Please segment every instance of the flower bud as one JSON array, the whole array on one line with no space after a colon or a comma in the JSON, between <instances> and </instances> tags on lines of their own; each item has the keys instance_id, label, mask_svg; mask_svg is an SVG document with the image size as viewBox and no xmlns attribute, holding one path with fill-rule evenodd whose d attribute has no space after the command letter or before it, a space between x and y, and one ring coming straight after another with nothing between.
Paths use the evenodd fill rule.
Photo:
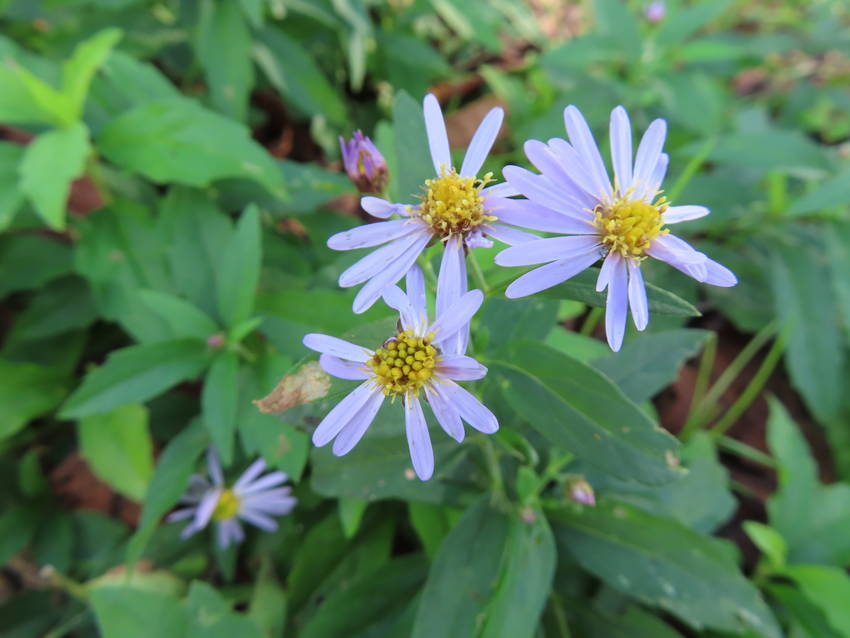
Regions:
<instances>
[{"instance_id":1,"label":"flower bud","mask_svg":"<svg viewBox=\"0 0 850 638\"><path fill-rule=\"evenodd\" d=\"M593 506L596 504L595 495L593 488L586 480L580 477L576 477L569 480L567 484L567 495L569 499L576 503L584 505Z\"/></svg>"},{"instance_id":2,"label":"flower bud","mask_svg":"<svg viewBox=\"0 0 850 638\"><path fill-rule=\"evenodd\" d=\"M358 129L347 143L342 137L339 138L344 168L349 178L361 193L382 193L388 181L388 169L384 158L372 141Z\"/></svg>"},{"instance_id":3,"label":"flower bud","mask_svg":"<svg viewBox=\"0 0 850 638\"><path fill-rule=\"evenodd\" d=\"M652 2L645 8L644 13L645 18L650 22L657 23L664 19L666 12L666 4L662 1L658 0Z\"/></svg>"}]
</instances>

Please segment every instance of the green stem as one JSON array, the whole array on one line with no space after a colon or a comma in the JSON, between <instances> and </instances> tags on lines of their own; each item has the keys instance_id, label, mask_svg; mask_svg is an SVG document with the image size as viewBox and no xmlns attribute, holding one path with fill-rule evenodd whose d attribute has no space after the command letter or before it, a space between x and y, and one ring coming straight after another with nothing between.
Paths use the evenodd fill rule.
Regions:
<instances>
[{"instance_id":1,"label":"green stem","mask_svg":"<svg viewBox=\"0 0 850 638\"><path fill-rule=\"evenodd\" d=\"M726 413L711 429L712 436L717 437L721 436L731 427L758 396L778 363L784 351L787 331L783 331L776 340L756 373L747 387Z\"/></svg>"},{"instance_id":2,"label":"green stem","mask_svg":"<svg viewBox=\"0 0 850 638\"><path fill-rule=\"evenodd\" d=\"M689 409L689 414L692 414L695 408L703 399L710 381L710 376L715 362L718 341L716 333L711 332L706 342L702 357L701 358L692 398Z\"/></svg>"},{"instance_id":3,"label":"green stem","mask_svg":"<svg viewBox=\"0 0 850 638\"><path fill-rule=\"evenodd\" d=\"M561 638L571 638L571 634L567 620L567 619L561 604L560 598L553 590L550 594L550 603Z\"/></svg>"},{"instance_id":4,"label":"green stem","mask_svg":"<svg viewBox=\"0 0 850 638\"><path fill-rule=\"evenodd\" d=\"M700 149L691 159L672 186L667 192L667 201L676 201L684 189L698 171L713 149L717 141L716 138L709 138Z\"/></svg>"},{"instance_id":5,"label":"green stem","mask_svg":"<svg viewBox=\"0 0 850 638\"><path fill-rule=\"evenodd\" d=\"M430 259L422 257L418 260L422 269L428 284L431 289L435 290L437 286L437 277Z\"/></svg>"},{"instance_id":6,"label":"green stem","mask_svg":"<svg viewBox=\"0 0 850 638\"><path fill-rule=\"evenodd\" d=\"M746 345L699 402L691 412L686 423L679 436L684 442L697 430L710 420L720 398L729 388L745 367L767 341L775 335L777 330L775 322L770 322Z\"/></svg>"},{"instance_id":7,"label":"green stem","mask_svg":"<svg viewBox=\"0 0 850 638\"><path fill-rule=\"evenodd\" d=\"M736 455L740 457L771 468L777 468L777 463L773 458L764 452L731 437L721 435L716 440L717 446L722 450Z\"/></svg>"},{"instance_id":8,"label":"green stem","mask_svg":"<svg viewBox=\"0 0 850 638\"><path fill-rule=\"evenodd\" d=\"M481 436L480 440L485 459L492 484L494 504L503 504L507 502L507 496L505 491L503 478L501 469L496 451L492 441L486 436Z\"/></svg>"},{"instance_id":9,"label":"green stem","mask_svg":"<svg viewBox=\"0 0 850 638\"><path fill-rule=\"evenodd\" d=\"M603 309L600 307L594 307L588 314L580 330L580 334L584 336L590 336L601 319L603 315Z\"/></svg>"},{"instance_id":10,"label":"green stem","mask_svg":"<svg viewBox=\"0 0 850 638\"><path fill-rule=\"evenodd\" d=\"M468 261L471 266L471 271L476 284L486 296L490 290L483 273L477 260L474 255L470 255Z\"/></svg>"},{"instance_id":11,"label":"green stem","mask_svg":"<svg viewBox=\"0 0 850 638\"><path fill-rule=\"evenodd\" d=\"M768 208L769 216L773 218L781 218L787 206L787 180L785 174L779 171L768 173L767 178Z\"/></svg>"}]
</instances>

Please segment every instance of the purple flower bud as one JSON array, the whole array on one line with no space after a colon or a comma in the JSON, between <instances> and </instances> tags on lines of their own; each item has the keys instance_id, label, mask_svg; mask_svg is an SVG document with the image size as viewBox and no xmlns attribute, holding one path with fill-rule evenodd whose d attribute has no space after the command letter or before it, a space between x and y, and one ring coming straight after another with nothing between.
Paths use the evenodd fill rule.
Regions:
<instances>
[{"instance_id":1,"label":"purple flower bud","mask_svg":"<svg viewBox=\"0 0 850 638\"><path fill-rule=\"evenodd\" d=\"M568 481L567 486L567 492L568 498L574 502L584 505L595 506L596 502L593 488L584 478L576 477Z\"/></svg>"},{"instance_id":2,"label":"purple flower bud","mask_svg":"<svg viewBox=\"0 0 850 638\"><path fill-rule=\"evenodd\" d=\"M219 333L216 333L211 335L207 338L206 342L208 346L214 349L218 349L222 347L225 342L225 338L223 334Z\"/></svg>"},{"instance_id":3,"label":"purple flower bud","mask_svg":"<svg viewBox=\"0 0 850 638\"><path fill-rule=\"evenodd\" d=\"M664 19L666 12L666 4L662 1L658 0L650 3L644 10L644 14L648 22L657 23Z\"/></svg>"},{"instance_id":4,"label":"purple flower bud","mask_svg":"<svg viewBox=\"0 0 850 638\"><path fill-rule=\"evenodd\" d=\"M373 142L358 129L347 143L343 137L339 138L344 168L348 176L361 193L381 193L385 188L388 178L388 169L384 158Z\"/></svg>"}]
</instances>

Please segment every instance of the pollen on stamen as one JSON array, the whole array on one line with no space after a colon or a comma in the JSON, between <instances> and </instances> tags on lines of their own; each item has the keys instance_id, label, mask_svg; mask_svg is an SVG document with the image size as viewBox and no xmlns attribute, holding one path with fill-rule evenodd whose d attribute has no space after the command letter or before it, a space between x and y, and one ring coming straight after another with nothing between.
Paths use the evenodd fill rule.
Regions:
<instances>
[{"instance_id":1,"label":"pollen on stamen","mask_svg":"<svg viewBox=\"0 0 850 638\"><path fill-rule=\"evenodd\" d=\"M489 221L495 221L496 217L487 214L481 190L489 183L493 181L492 173L488 173L481 178L460 176L454 169L447 169L444 165L440 171L440 176L425 181L425 190L418 209L413 209L432 229L435 234L445 238L455 234L464 234Z\"/></svg>"},{"instance_id":2,"label":"pollen on stamen","mask_svg":"<svg viewBox=\"0 0 850 638\"><path fill-rule=\"evenodd\" d=\"M373 371L374 381L382 386L384 394L396 396L410 394L417 396L423 385L430 380L433 375L439 351L431 344L428 336L422 337L415 336L411 331L402 331L384 343L383 347L378 349L370 360L365 363Z\"/></svg>"},{"instance_id":3,"label":"pollen on stamen","mask_svg":"<svg viewBox=\"0 0 850 638\"><path fill-rule=\"evenodd\" d=\"M622 198L607 206L599 205L593 211L595 218L594 222L599 232L602 243L609 252L614 251L629 259L644 259L653 239L670 231L663 228L663 214L669 205L663 197L653 204L642 201L632 201Z\"/></svg>"},{"instance_id":4,"label":"pollen on stamen","mask_svg":"<svg viewBox=\"0 0 850 638\"><path fill-rule=\"evenodd\" d=\"M239 500L235 493L230 489L224 489L221 493L212 514L212 519L216 521L228 520L234 518L237 514L239 510Z\"/></svg>"}]
</instances>

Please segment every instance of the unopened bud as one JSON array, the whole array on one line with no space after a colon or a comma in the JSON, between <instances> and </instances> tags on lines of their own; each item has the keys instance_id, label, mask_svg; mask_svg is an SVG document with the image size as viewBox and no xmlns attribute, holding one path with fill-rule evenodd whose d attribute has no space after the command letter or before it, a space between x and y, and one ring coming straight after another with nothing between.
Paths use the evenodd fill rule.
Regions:
<instances>
[{"instance_id":1,"label":"unopened bud","mask_svg":"<svg viewBox=\"0 0 850 638\"><path fill-rule=\"evenodd\" d=\"M567 486L567 497L574 502L584 505L595 506L596 503L594 490L590 484L583 478L573 478L568 481Z\"/></svg>"},{"instance_id":2,"label":"unopened bud","mask_svg":"<svg viewBox=\"0 0 850 638\"><path fill-rule=\"evenodd\" d=\"M361 193L382 193L388 181L388 170L385 159L372 141L358 129L347 143L342 137L339 138L344 168L349 178Z\"/></svg>"},{"instance_id":3,"label":"unopened bud","mask_svg":"<svg viewBox=\"0 0 850 638\"><path fill-rule=\"evenodd\" d=\"M653 1L645 8L644 13L645 18L650 22L657 23L664 19L666 12L666 4L662 1Z\"/></svg>"},{"instance_id":4,"label":"unopened bud","mask_svg":"<svg viewBox=\"0 0 850 638\"><path fill-rule=\"evenodd\" d=\"M214 349L218 349L222 347L225 342L225 338L223 334L219 333L216 333L211 335L207 338L206 342L208 346Z\"/></svg>"}]
</instances>

